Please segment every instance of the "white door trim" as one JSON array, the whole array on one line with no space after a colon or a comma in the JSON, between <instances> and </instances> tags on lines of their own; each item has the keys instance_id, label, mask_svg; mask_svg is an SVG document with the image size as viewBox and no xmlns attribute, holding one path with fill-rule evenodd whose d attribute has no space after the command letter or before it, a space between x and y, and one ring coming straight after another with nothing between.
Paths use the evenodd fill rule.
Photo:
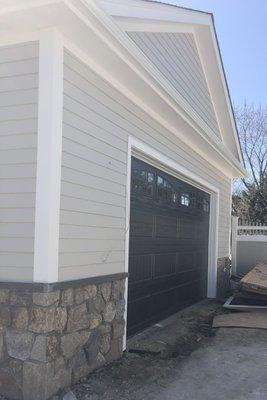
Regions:
<instances>
[{"instance_id":1,"label":"white door trim","mask_svg":"<svg viewBox=\"0 0 267 400\"><path fill-rule=\"evenodd\" d=\"M210 210L209 233L208 267L207 297L216 298L217 272L218 244L218 228L219 206L219 189L185 167L166 156L152 147L142 142L135 138L130 136L128 140L127 176L126 195L126 206L125 251L125 272L128 273L129 269L129 265L128 261L129 257L129 240L130 218L130 206L131 184L131 159L133 155L150 163L170 174L175 176L204 191L210 194ZM128 279L126 279L125 292L125 323L124 346L124 350L126 347L127 308L128 284Z\"/></svg>"}]
</instances>

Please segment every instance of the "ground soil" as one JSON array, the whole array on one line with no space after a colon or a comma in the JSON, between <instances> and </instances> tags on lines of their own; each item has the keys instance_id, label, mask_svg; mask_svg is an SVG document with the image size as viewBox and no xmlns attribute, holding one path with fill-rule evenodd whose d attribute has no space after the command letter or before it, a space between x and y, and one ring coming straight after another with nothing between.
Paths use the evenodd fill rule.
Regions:
<instances>
[{"instance_id":1,"label":"ground soil","mask_svg":"<svg viewBox=\"0 0 267 400\"><path fill-rule=\"evenodd\" d=\"M214 315L224 312L220 304L214 301L205 300L178 313L163 322L148 329L142 333L129 340L127 344L127 350L123 355L122 359L107 366L93 373L87 378L81 380L72 390L75 394L78 400L122 400L145 399L142 393L149 391L152 386L164 387L171 378L178 365L190 356L190 354L211 341L215 334L211 327Z\"/></svg>"}]
</instances>

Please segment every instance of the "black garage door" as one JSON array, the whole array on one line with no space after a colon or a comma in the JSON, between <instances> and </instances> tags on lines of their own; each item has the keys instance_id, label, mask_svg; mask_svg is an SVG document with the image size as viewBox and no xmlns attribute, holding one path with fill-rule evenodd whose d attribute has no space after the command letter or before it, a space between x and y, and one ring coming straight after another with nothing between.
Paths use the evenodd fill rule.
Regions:
<instances>
[{"instance_id":1,"label":"black garage door","mask_svg":"<svg viewBox=\"0 0 267 400\"><path fill-rule=\"evenodd\" d=\"M128 322L128 336L194 302L206 297L207 283L209 222L209 206L210 198L208 194L140 160L133 158L132 164L130 233L129 258Z\"/></svg>"}]
</instances>

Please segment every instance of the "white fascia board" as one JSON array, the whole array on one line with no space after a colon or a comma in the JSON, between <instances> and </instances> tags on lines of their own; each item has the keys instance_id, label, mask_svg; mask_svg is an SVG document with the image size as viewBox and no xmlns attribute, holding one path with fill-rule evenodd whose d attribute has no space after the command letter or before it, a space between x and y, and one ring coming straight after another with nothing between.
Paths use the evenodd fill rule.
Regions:
<instances>
[{"instance_id":1,"label":"white fascia board","mask_svg":"<svg viewBox=\"0 0 267 400\"><path fill-rule=\"evenodd\" d=\"M194 26L195 34L195 38L201 61L206 78L209 87L212 100L220 129L223 134L224 140L226 144L229 148L236 149L236 155L242 165L244 166L244 162L237 131L226 81L220 54L212 21L207 27ZM211 59L217 61L212 63L210 61Z\"/></svg>"},{"instance_id":2,"label":"white fascia board","mask_svg":"<svg viewBox=\"0 0 267 400\"><path fill-rule=\"evenodd\" d=\"M62 39L59 33L53 28L41 32L39 43L39 60L38 115L37 163L36 193L35 216L34 268L34 282L58 282L58 276L59 223L62 146L62 124L63 102L63 48Z\"/></svg>"},{"instance_id":3,"label":"white fascia board","mask_svg":"<svg viewBox=\"0 0 267 400\"><path fill-rule=\"evenodd\" d=\"M170 21L188 24L206 24L210 15L209 13L201 12L196 10L192 10L168 4L163 4L159 2L147 1L123 0L99 0L99 3L106 12L114 17L121 17L142 18L163 21Z\"/></svg>"},{"instance_id":4,"label":"white fascia board","mask_svg":"<svg viewBox=\"0 0 267 400\"><path fill-rule=\"evenodd\" d=\"M181 99L172 87L167 90L162 82L162 77L156 68L152 69L151 64L147 62L145 58L140 56L140 51L127 35L99 5L95 0L68 0L56 1L52 4L47 0L46 4L41 4L39 8L30 8L0 16L0 35L15 30L18 35L28 30L39 30L49 26L57 26L65 38L65 44L70 48L76 48L81 57L91 68L123 94L145 111L154 119L179 138L196 152L206 159L226 176L233 177L243 176L245 171L239 162L215 135L213 139L207 135L207 129L200 125L203 121L197 121L195 116L186 111L186 105L179 103Z\"/></svg>"},{"instance_id":5,"label":"white fascia board","mask_svg":"<svg viewBox=\"0 0 267 400\"><path fill-rule=\"evenodd\" d=\"M151 20L136 18L120 17L116 17L116 22L120 27L124 31L129 32L133 31L134 32L161 32L182 33L186 33L195 34L194 25L192 24L185 24L173 22L159 21L155 20Z\"/></svg>"}]
</instances>

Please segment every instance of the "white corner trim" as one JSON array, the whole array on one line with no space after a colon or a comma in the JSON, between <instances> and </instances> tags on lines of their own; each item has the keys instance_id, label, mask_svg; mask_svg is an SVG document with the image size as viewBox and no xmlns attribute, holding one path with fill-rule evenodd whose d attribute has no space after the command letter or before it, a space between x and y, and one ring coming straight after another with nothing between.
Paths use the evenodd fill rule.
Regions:
<instances>
[{"instance_id":1,"label":"white corner trim","mask_svg":"<svg viewBox=\"0 0 267 400\"><path fill-rule=\"evenodd\" d=\"M61 172L62 134L63 90L63 46L60 34L53 28L41 32L39 46L39 85L38 108L38 138L37 161L36 201L35 212L35 233L34 256L34 282L56 282L58 279L58 257L59 235L60 190Z\"/></svg>"},{"instance_id":2,"label":"white corner trim","mask_svg":"<svg viewBox=\"0 0 267 400\"><path fill-rule=\"evenodd\" d=\"M208 268L207 291L207 298L216 298L217 290L217 271L218 265L217 267L218 257L218 240L219 218L219 192L212 192L210 198L210 209L209 232L209 238L208 261Z\"/></svg>"},{"instance_id":3,"label":"white corner trim","mask_svg":"<svg viewBox=\"0 0 267 400\"><path fill-rule=\"evenodd\" d=\"M217 280L218 239L219 215L219 189L207 181L175 161L143 142L129 135L128 144L127 171L126 196L125 246L125 272L129 273L129 240L130 218L131 175L131 159L133 155L150 163L158 168L163 169L168 173L175 176L204 191L210 194L210 209L209 232L208 267L207 290L207 298L216 298ZM125 329L123 341L124 351L126 348L126 338L127 318L128 284L128 279L126 279L125 288Z\"/></svg>"},{"instance_id":4,"label":"white corner trim","mask_svg":"<svg viewBox=\"0 0 267 400\"><path fill-rule=\"evenodd\" d=\"M129 273L129 243L130 221L130 207L131 185L131 158L132 154L131 143L130 137L128 141L127 165L126 191L126 205L125 203L126 210L125 233L125 273ZM126 330L127 328L127 314L128 308L127 310L128 298L128 278L126 278L125 283L125 291L124 295L125 303L125 310L124 314L125 326L125 330L123 340L123 349L126 350L127 334Z\"/></svg>"}]
</instances>

